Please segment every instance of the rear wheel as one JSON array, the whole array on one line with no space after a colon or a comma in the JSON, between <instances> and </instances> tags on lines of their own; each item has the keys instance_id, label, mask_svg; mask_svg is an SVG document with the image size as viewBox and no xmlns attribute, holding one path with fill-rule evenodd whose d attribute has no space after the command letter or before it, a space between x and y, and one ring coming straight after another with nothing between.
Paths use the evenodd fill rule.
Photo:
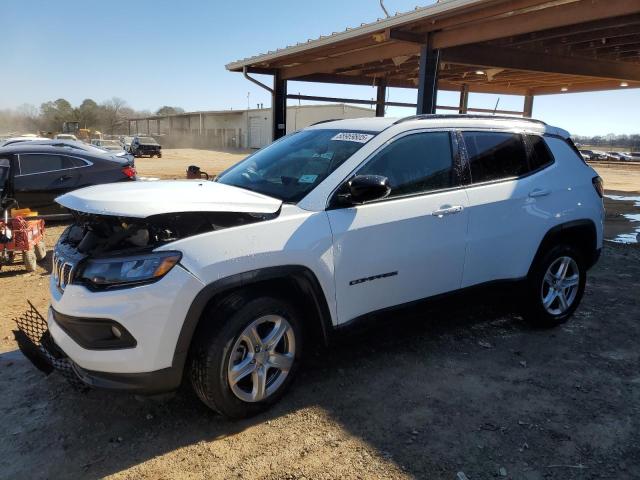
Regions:
<instances>
[{"instance_id":1,"label":"rear wheel","mask_svg":"<svg viewBox=\"0 0 640 480\"><path fill-rule=\"evenodd\" d=\"M44 239L43 239L36 245L35 250L35 254L38 261L42 261L46 256L47 251L46 249L46 245Z\"/></svg>"},{"instance_id":2,"label":"rear wheel","mask_svg":"<svg viewBox=\"0 0 640 480\"><path fill-rule=\"evenodd\" d=\"M293 306L286 301L271 297L262 297L244 302L236 296L206 319L210 324L202 333L192 352L190 376L193 387L200 399L209 407L230 418L242 418L254 415L264 410L279 400L294 378L302 354L302 333L298 314Z\"/></svg>"},{"instance_id":3,"label":"rear wheel","mask_svg":"<svg viewBox=\"0 0 640 480\"><path fill-rule=\"evenodd\" d=\"M30 251L23 251L23 262L27 271L32 272L36 270L37 261L35 252L32 250L28 250Z\"/></svg>"},{"instance_id":4,"label":"rear wheel","mask_svg":"<svg viewBox=\"0 0 640 480\"><path fill-rule=\"evenodd\" d=\"M577 250L570 246L564 245L558 245L547 252L534 267L527 281L527 298L526 307L523 313L524 318L536 326L551 327L563 323L568 320L577 308L583 295L586 282L586 269L581 256Z\"/></svg>"}]
</instances>

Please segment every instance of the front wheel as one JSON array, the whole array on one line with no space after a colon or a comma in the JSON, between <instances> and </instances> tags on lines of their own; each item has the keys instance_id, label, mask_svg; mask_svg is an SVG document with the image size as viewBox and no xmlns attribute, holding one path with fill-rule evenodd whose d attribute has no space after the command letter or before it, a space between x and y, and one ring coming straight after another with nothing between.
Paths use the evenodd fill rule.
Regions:
<instances>
[{"instance_id":1,"label":"front wheel","mask_svg":"<svg viewBox=\"0 0 640 480\"><path fill-rule=\"evenodd\" d=\"M542 327L551 327L566 322L576 310L580 302L584 292L586 281L586 269L582 258L577 250L570 246L564 245L558 245L547 252L534 266L527 281L525 308L523 312L524 318L534 325Z\"/></svg>"},{"instance_id":2,"label":"front wheel","mask_svg":"<svg viewBox=\"0 0 640 480\"><path fill-rule=\"evenodd\" d=\"M35 245L35 254L38 261L41 261L45 259L47 251L46 248L45 240L43 239Z\"/></svg>"},{"instance_id":3,"label":"front wheel","mask_svg":"<svg viewBox=\"0 0 640 480\"><path fill-rule=\"evenodd\" d=\"M33 249L28 251L24 251L23 254L23 261L25 268L27 272L34 272L36 269L37 264L35 251L34 253Z\"/></svg>"},{"instance_id":4,"label":"front wheel","mask_svg":"<svg viewBox=\"0 0 640 480\"><path fill-rule=\"evenodd\" d=\"M299 314L289 302L274 297L262 297L246 301L241 295L234 295L202 321L208 322L192 352L190 375L195 392L206 405L230 418L245 418L261 412L279 400L293 379L302 355L302 333Z\"/></svg>"}]
</instances>

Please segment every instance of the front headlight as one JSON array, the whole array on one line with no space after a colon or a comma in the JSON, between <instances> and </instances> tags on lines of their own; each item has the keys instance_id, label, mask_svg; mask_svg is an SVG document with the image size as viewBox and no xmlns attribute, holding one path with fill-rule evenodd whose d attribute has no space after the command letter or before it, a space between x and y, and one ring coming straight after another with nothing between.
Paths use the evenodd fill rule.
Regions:
<instances>
[{"instance_id":1,"label":"front headlight","mask_svg":"<svg viewBox=\"0 0 640 480\"><path fill-rule=\"evenodd\" d=\"M158 280L168 273L181 259L181 252L167 251L124 257L102 258L89 259L79 273L77 278L81 282L90 284L96 287L106 287L131 285L152 282Z\"/></svg>"}]
</instances>

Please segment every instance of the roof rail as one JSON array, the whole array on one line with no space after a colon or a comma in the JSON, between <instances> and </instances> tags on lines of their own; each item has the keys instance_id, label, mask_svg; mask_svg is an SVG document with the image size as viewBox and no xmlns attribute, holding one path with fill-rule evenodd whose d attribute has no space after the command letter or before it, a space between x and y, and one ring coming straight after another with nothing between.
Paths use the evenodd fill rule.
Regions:
<instances>
[{"instance_id":1,"label":"roof rail","mask_svg":"<svg viewBox=\"0 0 640 480\"><path fill-rule=\"evenodd\" d=\"M498 115L461 114L421 114L405 117L397 120L394 125L413 120L443 119L484 119L511 120L511 121L515 120L536 123L543 125L547 125L546 123L540 120L527 118L519 118L510 116Z\"/></svg>"},{"instance_id":2,"label":"roof rail","mask_svg":"<svg viewBox=\"0 0 640 480\"><path fill-rule=\"evenodd\" d=\"M308 126L313 126L325 123L341 120L342 119L325 119L327 120L323 120L313 123L310 125Z\"/></svg>"}]
</instances>

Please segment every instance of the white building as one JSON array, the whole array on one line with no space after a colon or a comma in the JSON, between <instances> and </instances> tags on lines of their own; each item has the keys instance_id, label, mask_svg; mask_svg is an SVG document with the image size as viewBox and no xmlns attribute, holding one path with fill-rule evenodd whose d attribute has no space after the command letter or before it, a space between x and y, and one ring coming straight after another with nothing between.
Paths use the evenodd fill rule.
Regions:
<instances>
[{"instance_id":1,"label":"white building","mask_svg":"<svg viewBox=\"0 0 640 480\"><path fill-rule=\"evenodd\" d=\"M272 142L272 124L271 119L272 111L269 107L260 109L190 112L166 116L153 116L145 118L133 119L129 121L129 133L147 134L158 137L162 145L167 147L236 148L259 148ZM328 120L365 117L375 117L375 109L340 104L325 104L321 105L287 106L287 133L293 132L318 122Z\"/></svg>"}]
</instances>

